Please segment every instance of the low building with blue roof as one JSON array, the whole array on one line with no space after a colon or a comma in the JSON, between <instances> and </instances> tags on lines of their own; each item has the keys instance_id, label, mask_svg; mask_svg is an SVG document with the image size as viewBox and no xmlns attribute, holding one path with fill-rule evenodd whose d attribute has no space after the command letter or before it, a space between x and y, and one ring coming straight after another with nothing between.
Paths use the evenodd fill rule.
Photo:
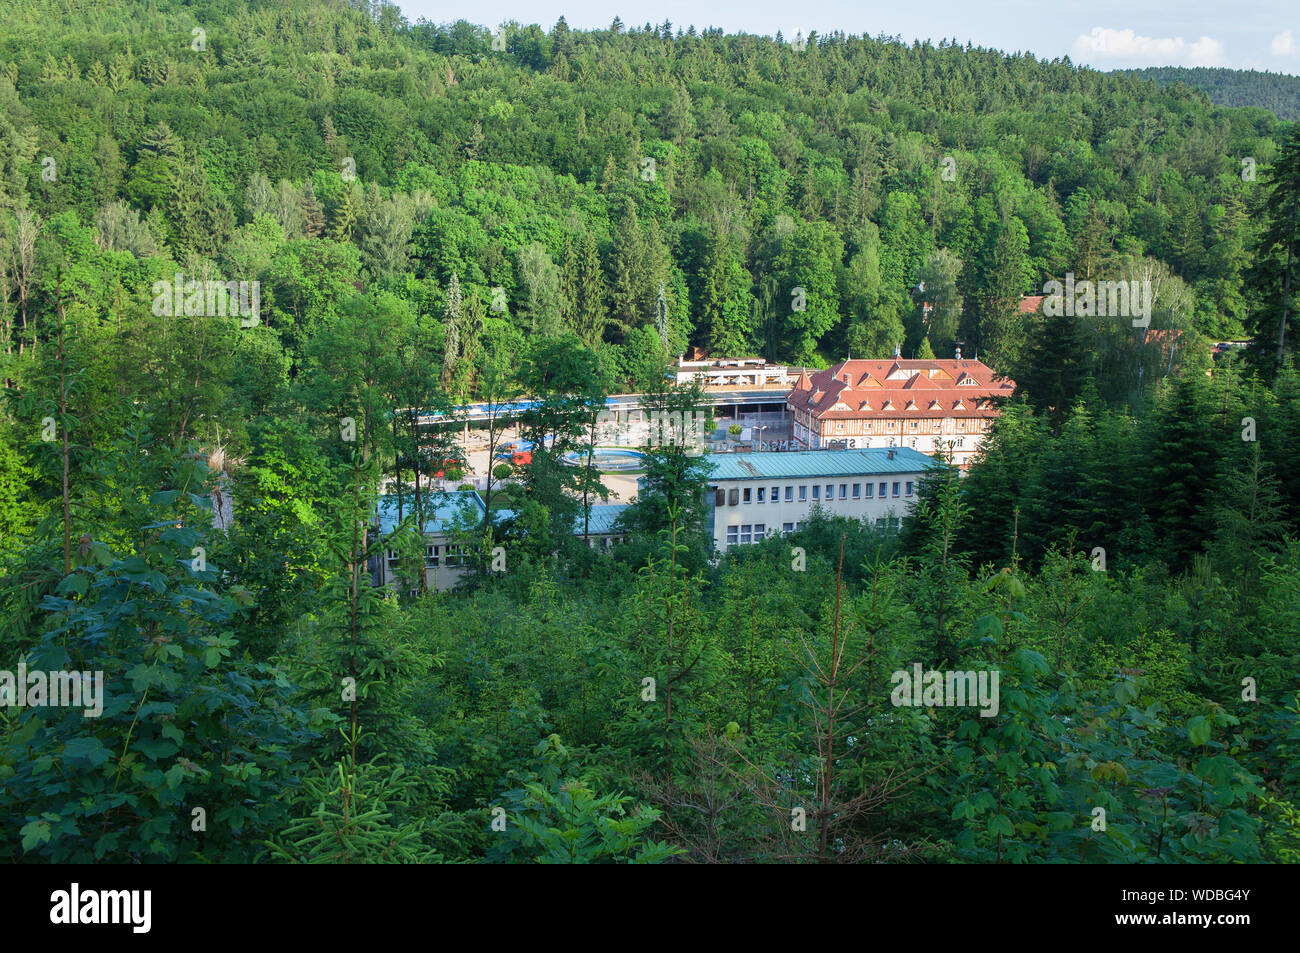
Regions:
<instances>
[{"instance_id":1,"label":"low building with blue roof","mask_svg":"<svg viewBox=\"0 0 1300 953\"><path fill-rule=\"evenodd\" d=\"M486 508L482 497L474 489L430 493L425 498L424 536L426 585L429 589L444 590L454 587L468 571L466 556L456 537L457 528L481 526ZM589 546L606 550L624 539L624 535L615 531L616 518L626 509L626 504L593 504L590 509L590 520L585 522L581 509L575 518L574 535L582 536L586 524ZM399 508L396 495L385 495L380 498L374 528L382 540L394 532L403 519L412 519L414 494L404 494ZM376 585L409 585L410 581L399 574L400 560L395 552L383 545L382 555L372 563L372 577ZM493 522L498 525L511 519L515 512L493 505Z\"/></svg>"}]
</instances>

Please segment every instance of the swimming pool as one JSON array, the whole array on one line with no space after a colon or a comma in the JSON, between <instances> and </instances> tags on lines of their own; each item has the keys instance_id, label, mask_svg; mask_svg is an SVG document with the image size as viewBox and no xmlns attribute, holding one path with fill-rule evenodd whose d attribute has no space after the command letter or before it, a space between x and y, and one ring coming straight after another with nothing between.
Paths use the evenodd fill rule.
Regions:
<instances>
[{"instance_id":1,"label":"swimming pool","mask_svg":"<svg viewBox=\"0 0 1300 953\"><path fill-rule=\"evenodd\" d=\"M603 472L632 471L643 469L645 464L644 455L637 451L621 448L596 447L592 456L592 467ZM587 453L583 451L571 451L560 457L564 463L571 466L587 466Z\"/></svg>"}]
</instances>

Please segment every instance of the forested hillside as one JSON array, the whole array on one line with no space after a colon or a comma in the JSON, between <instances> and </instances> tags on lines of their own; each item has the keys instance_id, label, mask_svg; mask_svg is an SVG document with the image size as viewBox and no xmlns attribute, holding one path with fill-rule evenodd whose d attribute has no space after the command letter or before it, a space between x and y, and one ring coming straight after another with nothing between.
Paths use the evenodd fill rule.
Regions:
<instances>
[{"instance_id":1,"label":"forested hillside","mask_svg":"<svg viewBox=\"0 0 1300 953\"><path fill-rule=\"evenodd\" d=\"M1201 91L1215 104L1237 108L1254 107L1268 109L1282 119L1292 121L1300 119L1300 77L1282 73L1203 67L1152 67L1130 72L1139 77L1152 80L1163 86L1182 83Z\"/></svg>"},{"instance_id":2,"label":"forested hillside","mask_svg":"<svg viewBox=\"0 0 1300 953\"><path fill-rule=\"evenodd\" d=\"M1294 862L1300 859L1300 378L1295 369L1300 133L1263 110L1213 107L1196 91L989 50L839 35L781 40L666 25L601 29L406 23L394 7L318 0L9 0L0 39L0 669L104 670L103 714L53 707L0 708L0 853L6 861L903 862ZM607 394L642 390L666 410L700 407L699 392L664 387L669 360L690 346L815 366L853 356L972 353L1020 385L968 475L939 465L902 528L818 516L801 530L713 559L704 467L680 447L647 447L646 484L621 523L630 541L602 553L571 532L601 488L558 458L581 447ZM454 465L465 400L501 404L525 394L537 401L521 423L535 446L529 469L488 474L489 514L459 529L472 571L457 592L428 590L419 525L441 504L430 477ZM1123 317L1023 311L1020 298L1064 278L1152 282L1151 336ZM897 703L891 676L914 666L1000 673L1000 712ZM366 565L391 550L414 591L371 587ZM390 536L373 529L379 493L397 494L404 518ZM1252 338L1244 359L1211 357L1211 342ZM408 407L444 415L421 434Z\"/></svg>"}]
</instances>

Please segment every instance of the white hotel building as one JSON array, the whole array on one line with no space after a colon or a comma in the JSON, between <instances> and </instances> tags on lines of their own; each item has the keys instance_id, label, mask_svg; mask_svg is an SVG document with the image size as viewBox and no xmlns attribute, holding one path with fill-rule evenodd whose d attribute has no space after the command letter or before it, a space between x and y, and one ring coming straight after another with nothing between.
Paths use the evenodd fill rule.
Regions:
<instances>
[{"instance_id":1,"label":"white hotel building","mask_svg":"<svg viewBox=\"0 0 1300 953\"><path fill-rule=\"evenodd\" d=\"M711 455L713 470L710 482L714 504L714 538L716 550L757 542L766 536L797 531L816 505L828 514L872 522L884 518L902 518L915 500L922 473L936 464L931 457L907 447L858 450L738 453Z\"/></svg>"}]
</instances>

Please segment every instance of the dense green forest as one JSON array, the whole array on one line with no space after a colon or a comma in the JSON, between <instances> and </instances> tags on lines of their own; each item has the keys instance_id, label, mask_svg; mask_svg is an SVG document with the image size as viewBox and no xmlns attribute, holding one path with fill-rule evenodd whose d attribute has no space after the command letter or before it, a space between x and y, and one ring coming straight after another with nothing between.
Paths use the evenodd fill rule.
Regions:
<instances>
[{"instance_id":1,"label":"dense green forest","mask_svg":"<svg viewBox=\"0 0 1300 953\"><path fill-rule=\"evenodd\" d=\"M1242 108L1257 107L1270 110L1281 119L1292 121L1300 119L1300 76L1264 71L1203 67L1150 67L1145 69L1128 71L1139 77L1152 80L1161 85L1185 84L1205 93L1209 100L1217 105Z\"/></svg>"},{"instance_id":2,"label":"dense green forest","mask_svg":"<svg viewBox=\"0 0 1300 953\"><path fill-rule=\"evenodd\" d=\"M406 22L394 6L307 0L10 1L0 42L0 668L105 672L103 714L72 708L0 708L0 853L14 862L1297 862L1300 849L1300 377L1295 368L1300 132L1261 109L1218 108L1190 89L979 48L830 34L800 42L652 24L603 30ZM607 394L637 389L666 409L699 407L699 391L666 387L665 368L687 346L820 366L844 356L972 352L1020 384L968 475L939 464L901 527L818 515L800 531L715 558L703 464L679 447L649 447L643 492L621 519L631 539L600 553L570 531L601 486L559 456L580 447ZM454 457L465 399L499 404L525 394L537 401L521 425L536 442L531 466L498 487L483 524L460 527L473 570L456 592L426 591L419 525L438 505L429 461ZM1155 338L1114 317L1022 312L1020 298L1069 273L1083 280L1151 280ZM1000 712L895 704L891 678L913 667L999 673ZM399 553L414 592L371 587L366 564L386 548ZM389 537L370 529L380 492L400 494L406 517ZM1252 338L1242 357L1210 355L1213 340ZM402 408L441 411L442 424L421 433ZM189 282L247 282L249 297L224 290L193 292Z\"/></svg>"}]
</instances>

